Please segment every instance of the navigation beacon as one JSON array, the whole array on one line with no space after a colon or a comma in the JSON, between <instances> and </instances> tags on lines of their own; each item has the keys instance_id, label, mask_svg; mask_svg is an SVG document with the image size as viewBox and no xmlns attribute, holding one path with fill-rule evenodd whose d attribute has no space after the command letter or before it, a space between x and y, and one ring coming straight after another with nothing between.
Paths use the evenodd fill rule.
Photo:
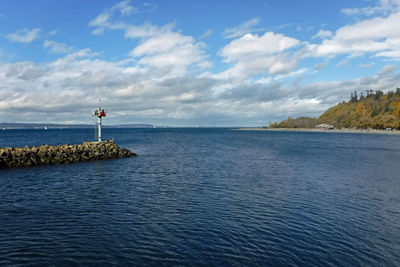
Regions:
<instances>
[{"instance_id":1,"label":"navigation beacon","mask_svg":"<svg viewBox=\"0 0 400 267\"><path fill-rule=\"evenodd\" d=\"M97 141L100 142L101 142L101 133L102 121L102 117L106 117L106 111L99 106L94 112L93 116L98 118L96 123L97 125L97 130L98 128L97 135Z\"/></svg>"}]
</instances>

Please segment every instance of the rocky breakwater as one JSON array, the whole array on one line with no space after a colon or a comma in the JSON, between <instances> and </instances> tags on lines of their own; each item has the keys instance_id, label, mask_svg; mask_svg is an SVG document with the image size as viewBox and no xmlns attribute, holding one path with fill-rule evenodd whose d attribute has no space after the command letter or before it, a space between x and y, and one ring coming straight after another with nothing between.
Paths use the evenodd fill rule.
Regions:
<instances>
[{"instance_id":1,"label":"rocky breakwater","mask_svg":"<svg viewBox=\"0 0 400 267\"><path fill-rule=\"evenodd\" d=\"M80 162L98 160L103 160L117 158L125 158L137 155L126 148L122 148L118 146L112 141L106 141L104 142L86 142L76 145L66 145L54 146L46 145L35 147L26 146L23 148L0 148L0 169L22 167L29 167L37 165L60 164L67 164L75 162Z\"/></svg>"}]
</instances>

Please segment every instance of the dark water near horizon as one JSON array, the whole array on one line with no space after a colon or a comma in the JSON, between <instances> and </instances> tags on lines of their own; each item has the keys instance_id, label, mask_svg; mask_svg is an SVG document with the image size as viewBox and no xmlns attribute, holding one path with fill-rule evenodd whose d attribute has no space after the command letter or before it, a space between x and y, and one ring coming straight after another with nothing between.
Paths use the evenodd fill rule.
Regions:
<instances>
[{"instance_id":1,"label":"dark water near horizon","mask_svg":"<svg viewBox=\"0 0 400 267\"><path fill-rule=\"evenodd\" d=\"M140 156L125 159L8 170L0 170L0 265L72 266L77 265L212 265L216 266L283 265L400 266L400 136L361 134L285 132L239 131L225 129L104 129L105 138L114 138L119 145L137 152ZM80 143L93 138L93 130L14 130L0 131L0 146L18 146L48 144Z\"/></svg>"}]
</instances>

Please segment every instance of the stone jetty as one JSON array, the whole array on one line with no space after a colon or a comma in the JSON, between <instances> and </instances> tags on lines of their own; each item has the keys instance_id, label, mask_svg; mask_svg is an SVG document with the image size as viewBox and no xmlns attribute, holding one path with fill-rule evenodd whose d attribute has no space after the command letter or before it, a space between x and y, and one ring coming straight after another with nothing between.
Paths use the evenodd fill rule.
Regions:
<instances>
[{"instance_id":1,"label":"stone jetty","mask_svg":"<svg viewBox=\"0 0 400 267\"><path fill-rule=\"evenodd\" d=\"M137 155L126 148L122 148L116 145L113 141L109 140L110 141L98 142L86 142L76 145L65 145L55 146L45 145L34 147L26 146L22 148L0 148L0 169L22 167L29 167L37 165L62 164L67 164L76 162L80 162L98 160L103 160L117 158L125 158Z\"/></svg>"}]
</instances>

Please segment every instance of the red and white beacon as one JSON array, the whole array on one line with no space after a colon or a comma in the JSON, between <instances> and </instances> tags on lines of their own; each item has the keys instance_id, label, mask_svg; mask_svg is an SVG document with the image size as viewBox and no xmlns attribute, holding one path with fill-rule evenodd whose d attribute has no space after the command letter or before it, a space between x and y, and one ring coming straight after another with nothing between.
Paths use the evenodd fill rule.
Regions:
<instances>
[{"instance_id":1,"label":"red and white beacon","mask_svg":"<svg viewBox=\"0 0 400 267\"><path fill-rule=\"evenodd\" d=\"M97 117L98 118L97 123L96 123L98 127L97 136L97 141L100 142L101 142L101 131L102 121L102 117L106 117L106 111L99 106L98 109L95 110L93 116Z\"/></svg>"}]
</instances>

